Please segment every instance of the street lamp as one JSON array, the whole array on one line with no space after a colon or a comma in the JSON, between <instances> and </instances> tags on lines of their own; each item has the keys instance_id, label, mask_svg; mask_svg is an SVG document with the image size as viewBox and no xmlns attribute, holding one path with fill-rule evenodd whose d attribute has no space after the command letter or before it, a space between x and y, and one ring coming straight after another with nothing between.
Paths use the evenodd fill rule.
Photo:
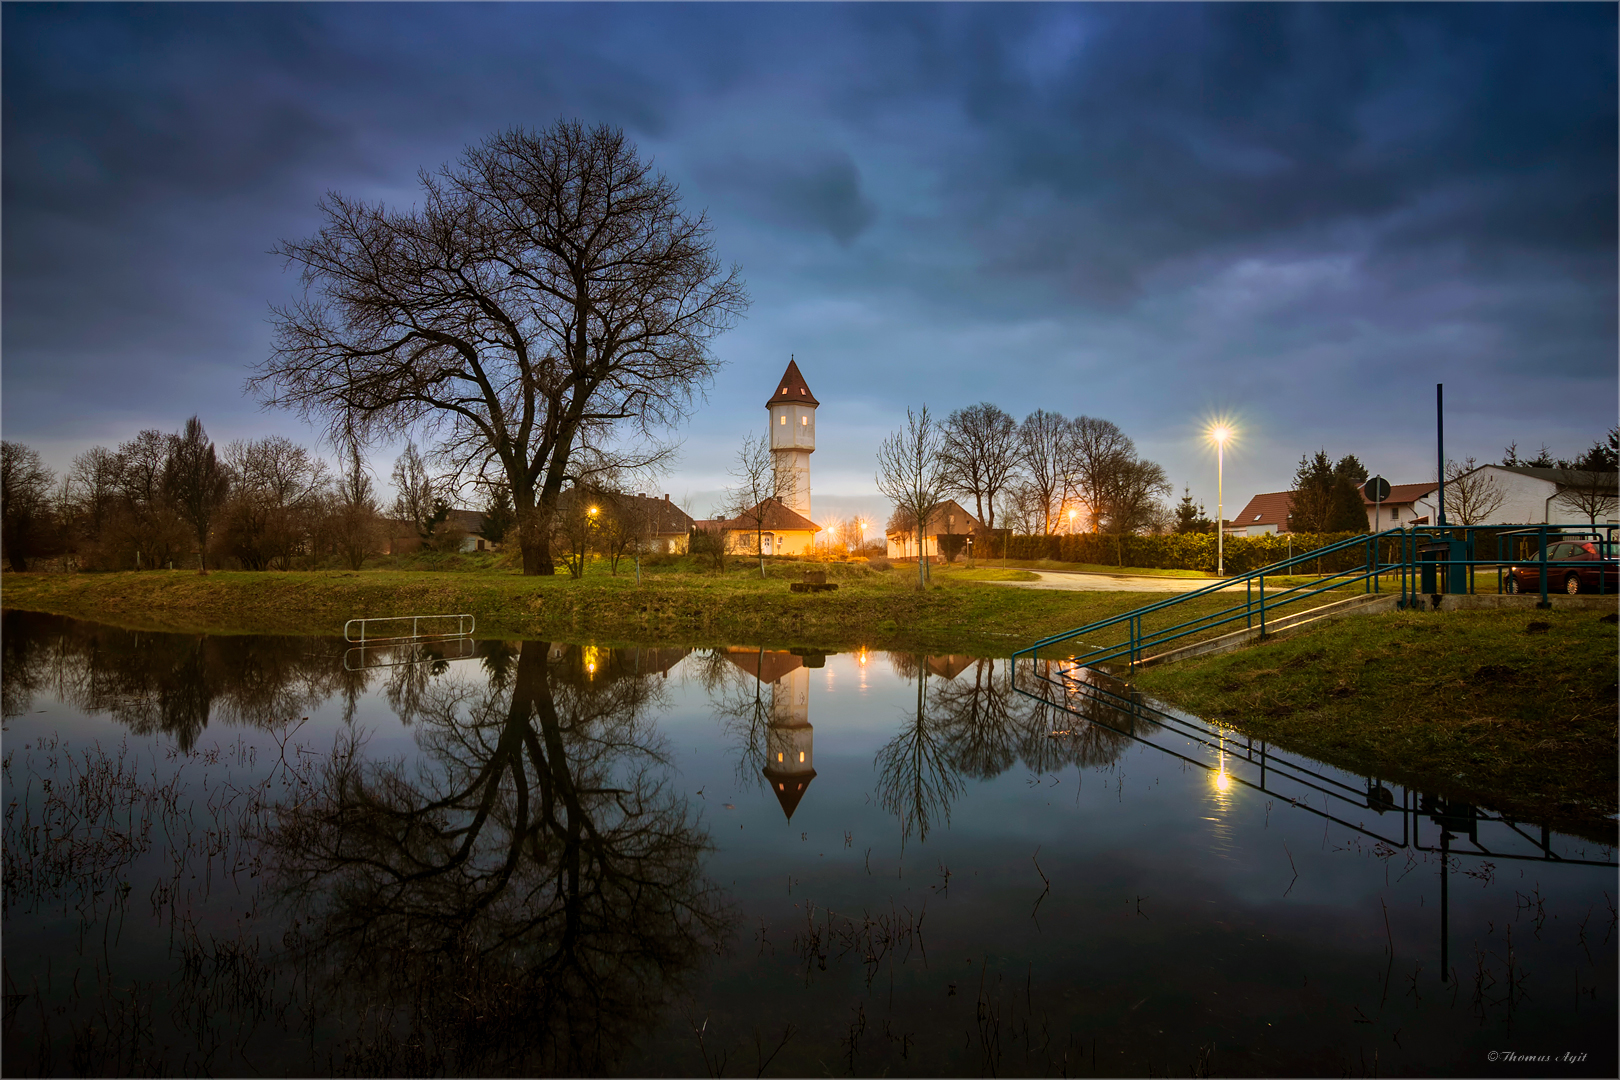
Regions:
<instances>
[{"instance_id":1,"label":"street lamp","mask_svg":"<svg viewBox=\"0 0 1620 1080\"><path fill-rule=\"evenodd\" d=\"M1210 430L1210 437L1215 441L1217 448L1218 501L1217 506L1217 575L1224 578L1224 513L1223 490L1223 468L1224 444L1233 433L1224 425L1218 425Z\"/></svg>"}]
</instances>

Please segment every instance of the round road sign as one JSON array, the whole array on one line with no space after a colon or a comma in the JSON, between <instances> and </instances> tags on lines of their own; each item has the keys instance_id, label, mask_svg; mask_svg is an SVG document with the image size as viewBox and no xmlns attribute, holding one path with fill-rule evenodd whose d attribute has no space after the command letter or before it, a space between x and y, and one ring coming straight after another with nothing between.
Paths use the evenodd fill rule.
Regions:
<instances>
[{"instance_id":1,"label":"round road sign","mask_svg":"<svg viewBox=\"0 0 1620 1080\"><path fill-rule=\"evenodd\" d=\"M1390 494L1391 488L1387 480L1381 476L1374 476L1364 483L1363 491L1367 499L1376 503L1387 500Z\"/></svg>"}]
</instances>

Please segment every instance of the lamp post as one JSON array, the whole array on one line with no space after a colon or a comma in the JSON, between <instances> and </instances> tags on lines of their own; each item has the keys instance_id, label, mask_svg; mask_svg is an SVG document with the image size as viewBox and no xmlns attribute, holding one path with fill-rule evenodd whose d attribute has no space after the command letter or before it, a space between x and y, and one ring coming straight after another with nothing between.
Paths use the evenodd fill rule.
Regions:
<instances>
[{"instance_id":1,"label":"lamp post","mask_svg":"<svg viewBox=\"0 0 1620 1080\"><path fill-rule=\"evenodd\" d=\"M1224 428L1217 428L1217 466L1218 488L1217 517L1217 542L1218 550L1217 575L1224 578L1224 444L1226 432Z\"/></svg>"}]
</instances>

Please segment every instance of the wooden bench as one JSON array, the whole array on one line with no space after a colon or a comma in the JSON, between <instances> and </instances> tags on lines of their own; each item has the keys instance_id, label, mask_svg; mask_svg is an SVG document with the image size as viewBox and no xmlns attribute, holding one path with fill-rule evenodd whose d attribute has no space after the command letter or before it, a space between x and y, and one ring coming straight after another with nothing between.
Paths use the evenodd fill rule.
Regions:
<instances>
[{"instance_id":1,"label":"wooden bench","mask_svg":"<svg viewBox=\"0 0 1620 1080\"><path fill-rule=\"evenodd\" d=\"M790 583L790 591L797 592L816 592L836 590L837 584L827 584L825 571L808 571L803 574L803 582Z\"/></svg>"}]
</instances>

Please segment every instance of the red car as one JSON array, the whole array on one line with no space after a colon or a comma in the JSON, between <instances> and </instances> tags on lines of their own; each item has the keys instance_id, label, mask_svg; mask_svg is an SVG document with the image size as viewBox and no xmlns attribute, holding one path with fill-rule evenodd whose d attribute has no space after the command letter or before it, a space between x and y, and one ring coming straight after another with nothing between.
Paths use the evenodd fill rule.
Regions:
<instances>
[{"instance_id":1,"label":"red car","mask_svg":"<svg viewBox=\"0 0 1620 1080\"><path fill-rule=\"evenodd\" d=\"M1620 562L1617 558L1616 545L1614 541L1580 540L1561 540L1547 544L1547 588L1549 592L1560 591L1570 594L1595 593L1602 591L1612 595L1620 591ZM1539 553L1532 553L1529 558L1507 568L1504 584L1505 591L1511 593L1539 593L1541 569Z\"/></svg>"}]
</instances>

